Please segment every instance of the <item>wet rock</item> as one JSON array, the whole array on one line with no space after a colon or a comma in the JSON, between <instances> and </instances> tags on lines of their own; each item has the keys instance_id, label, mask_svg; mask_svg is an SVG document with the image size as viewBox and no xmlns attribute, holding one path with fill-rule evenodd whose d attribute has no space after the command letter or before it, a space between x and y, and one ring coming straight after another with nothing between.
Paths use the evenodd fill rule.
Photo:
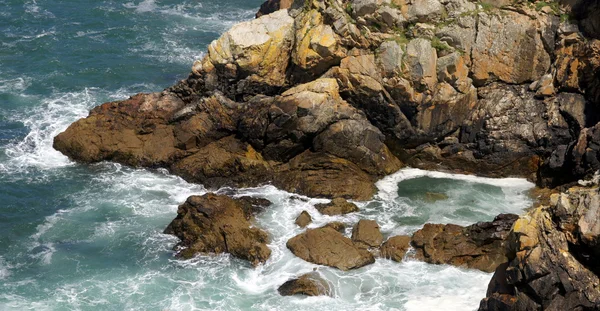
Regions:
<instances>
[{"instance_id":1,"label":"wet rock","mask_svg":"<svg viewBox=\"0 0 600 311\"><path fill-rule=\"evenodd\" d=\"M306 211L302 211L295 221L295 224L302 228L306 227L306 226L312 222L312 218L308 212Z\"/></svg>"},{"instance_id":2,"label":"wet rock","mask_svg":"<svg viewBox=\"0 0 600 311\"><path fill-rule=\"evenodd\" d=\"M374 262L374 256L366 250L361 249L354 244L351 239L343 236L340 232L328 227L311 229L288 240L286 246L293 254L307 261L312 263L334 267L344 271L361 267Z\"/></svg>"},{"instance_id":3,"label":"wet rock","mask_svg":"<svg viewBox=\"0 0 600 311\"><path fill-rule=\"evenodd\" d=\"M190 258L196 254L221 253L229 253L236 257L250 261L254 265L265 262L269 257L272 251L267 247L268 237L266 232L253 226L248 219L245 211L244 204L252 204L247 200L238 200L210 193L202 196L190 196L185 203L179 206L177 216L165 230L165 233L177 236L181 241L177 244L176 249L182 249L177 255L186 258Z\"/></svg>"},{"instance_id":4,"label":"wet rock","mask_svg":"<svg viewBox=\"0 0 600 311\"><path fill-rule=\"evenodd\" d=\"M496 271L488 289L487 296L480 304L480 311L501 310L597 310L600 306L600 293L597 288L600 281L598 277L600 270L597 260L600 231L598 212L600 197L597 186L591 187L574 187L563 193L551 195L548 206L542 205L530 211L516 221L509 235L507 251L507 264L500 266Z\"/></svg>"},{"instance_id":5,"label":"wet rock","mask_svg":"<svg viewBox=\"0 0 600 311\"><path fill-rule=\"evenodd\" d=\"M296 279L292 279L287 281L278 288L279 294L283 296L301 295L312 296L331 296L332 292L331 288L328 282L324 279L316 272L312 272L303 275Z\"/></svg>"},{"instance_id":6,"label":"wet rock","mask_svg":"<svg viewBox=\"0 0 600 311\"><path fill-rule=\"evenodd\" d=\"M409 236L395 236L390 238L381 245L380 252L380 257L391 259L397 262L401 262L410 247L411 237Z\"/></svg>"},{"instance_id":7,"label":"wet rock","mask_svg":"<svg viewBox=\"0 0 600 311\"><path fill-rule=\"evenodd\" d=\"M241 207L248 220L252 219L256 215L264 211L268 207L273 203L266 199L262 198L258 198L247 196L243 196L235 199L241 203Z\"/></svg>"},{"instance_id":8,"label":"wet rock","mask_svg":"<svg viewBox=\"0 0 600 311\"><path fill-rule=\"evenodd\" d=\"M351 238L354 243L360 247L367 248L377 248L382 244L383 240L383 235L381 234L379 226L376 221L363 219L356 224L353 229Z\"/></svg>"},{"instance_id":9,"label":"wet rock","mask_svg":"<svg viewBox=\"0 0 600 311\"><path fill-rule=\"evenodd\" d=\"M330 203L316 204L315 207L321 214L333 216L336 215L341 215L349 213L356 212L360 209L353 203L349 202L342 198L334 198Z\"/></svg>"},{"instance_id":10,"label":"wet rock","mask_svg":"<svg viewBox=\"0 0 600 311\"><path fill-rule=\"evenodd\" d=\"M327 228L331 228L341 233L344 233L346 228L346 226L344 223L335 221L333 222L331 222L326 224L321 228L329 227Z\"/></svg>"},{"instance_id":11,"label":"wet rock","mask_svg":"<svg viewBox=\"0 0 600 311\"><path fill-rule=\"evenodd\" d=\"M264 160L261 154L257 152L247 143L241 142L233 136L230 136L204 146L192 155L174 163L171 168L174 173L189 181L202 183L211 188L219 188L225 186L247 187L256 185L269 180L273 174L273 170L269 163Z\"/></svg>"},{"instance_id":12,"label":"wet rock","mask_svg":"<svg viewBox=\"0 0 600 311\"><path fill-rule=\"evenodd\" d=\"M443 200L447 200L448 198L448 196L446 194L442 193L430 192L426 192L424 197L424 201L430 203L432 203Z\"/></svg>"},{"instance_id":13,"label":"wet rock","mask_svg":"<svg viewBox=\"0 0 600 311\"><path fill-rule=\"evenodd\" d=\"M477 269L488 272L493 272L499 264L507 261L504 251L505 242L512 225L519 216L511 214L501 214L491 222L482 222L466 227L450 224L445 225L437 224L427 224L412 236L411 243L416 249L415 258L429 263L440 264L448 264Z\"/></svg>"}]
</instances>

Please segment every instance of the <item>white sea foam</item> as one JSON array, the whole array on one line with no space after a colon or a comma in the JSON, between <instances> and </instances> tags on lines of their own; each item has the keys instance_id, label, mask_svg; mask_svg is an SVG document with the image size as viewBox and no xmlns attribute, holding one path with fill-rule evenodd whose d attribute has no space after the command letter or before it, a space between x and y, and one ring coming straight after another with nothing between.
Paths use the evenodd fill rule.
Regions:
<instances>
[{"instance_id":1,"label":"white sea foam","mask_svg":"<svg viewBox=\"0 0 600 311\"><path fill-rule=\"evenodd\" d=\"M11 169L22 170L34 167L41 169L47 169L66 166L71 164L67 157L63 155L52 147L53 139L57 134L65 130L74 121L87 115L89 108L95 104L95 97L91 94L97 90L87 88L82 92L58 94L54 97L42 100L42 104L31 111L11 116L13 122L22 122L30 131L23 140L8 146L5 151L10 160L7 166L11 166Z\"/></svg>"},{"instance_id":2,"label":"white sea foam","mask_svg":"<svg viewBox=\"0 0 600 311\"><path fill-rule=\"evenodd\" d=\"M31 78L27 77L17 77L19 78L9 79L0 79L0 93L12 93L21 92L27 89L31 84Z\"/></svg>"},{"instance_id":3,"label":"white sea foam","mask_svg":"<svg viewBox=\"0 0 600 311\"><path fill-rule=\"evenodd\" d=\"M12 267L7 264L2 256L0 256L0 280L6 279L10 274L10 270Z\"/></svg>"}]
</instances>

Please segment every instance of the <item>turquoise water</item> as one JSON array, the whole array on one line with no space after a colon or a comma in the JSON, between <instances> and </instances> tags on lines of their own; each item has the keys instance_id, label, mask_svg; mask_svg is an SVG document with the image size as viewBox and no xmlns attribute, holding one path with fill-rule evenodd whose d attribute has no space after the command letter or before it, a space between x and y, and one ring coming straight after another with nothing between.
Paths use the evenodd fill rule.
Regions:
<instances>
[{"instance_id":1,"label":"turquoise water","mask_svg":"<svg viewBox=\"0 0 600 311\"><path fill-rule=\"evenodd\" d=\"M285 248L285 241L301 231L292 222L301 210L308 210L314 218L314 227L336 219L351 225L361 217L378 220L386 236L412 233L427 221L464 224L491 219L500 212L519 212L531 202L524 192L533 185L521 180L494 180L406 169L377 183L380 191L373 201L360 203L361 212L353 215L330 217L317 214L313 204L325 201L317 199L297 200L291 194L269 187L236 190L239 195L247 194L271 199L275 204L256 221L272 235L272 257L267 264L254 269L244 262L226 256L200 256L187 262L175 259L171 250L177 239L161 232L175 216L177 206L190 195L206 192L201 185L190 184L161 170L132 169L111 163L79 166L52 149L52 138L95 106L107 101L123 99L137 92L158 91L187 76L192 62L202 56L209 42L237 22L252 18L261 1L226 0L222 1L97 1L92 4L75 1L26 1L0 0L0 141L0 310L438 310L467 310L476 308L492 275L448 266L434 266L410 260L400 263L380 259L373 265L352 272L342 272L322 267L317 270L335 286L335 297L304 298L279 296L275 288L291 277L317 267L292 256ZM427 200L427 192L443 194L440 201Z\"/></svg>"}]
</instances>

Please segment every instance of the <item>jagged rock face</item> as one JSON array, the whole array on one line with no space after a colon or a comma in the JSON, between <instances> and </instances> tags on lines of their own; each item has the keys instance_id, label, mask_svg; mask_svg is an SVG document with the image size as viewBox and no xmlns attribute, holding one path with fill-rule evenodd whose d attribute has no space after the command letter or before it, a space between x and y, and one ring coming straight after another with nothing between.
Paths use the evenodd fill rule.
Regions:
<instances>
[{"instance_id":1,"label":"jagged rock face","mask_svg":"<svg viewBox=\"0 0 600 311\"><path fill-rule=\"evenodd\" d=\"M481 303L479 310L598 310L600 306L600 293L598 289L600 268L597 260L599 253L598 243L600 235L600 196L597 186L592 188L574 187L564 193L552 195L549 206L539 206L516 221L507 241L508 245L508 263L499 267L488 289L487 296Z\"/></svg>"},{"instance_id":2,"label":"jagged rock face","mask_svg":"<svg viewBox=\"0 0 600 311\"><path fill-rule=\"evenodd\" d=\"M593 127L600 119L600 41L595 40L597 1L576 1L564 6L580 25L559 19L556 9L543 3L452 0L355 0L310 0L235 26L210 45L207 56L194 64L190 77L159 94L139 95L129 100L101 106L56 138L55 147L74 159L87 162L110 160L137 166L166 167L190 180L213 186L246 186L271 183L288 190L316 196L364 199L374 194L373 181L402 167L400 160L415 167L445 169L491 176L519 176L538 181L539 185L557 185L590 174L597 166L594 161ZM352 188L342 185L351 175ZM572 170L577 173L570 177L562 177Z\"/></svg>"},{"instance_id":3,"label":"jagged rock face","mask_svg":"<svg viewBox=\"0 0 600 311\"><path fill-rule=\"evenodd\" d=\"M511 214L501 214L495 218L493 222L482 222L466 227L450 224L445 225L437 224L427 224L412 236L411 243L416 249L415 258L429 263L440 264L448 264L482 270L488 272L493 272L499 265L507 260L503 250L505 241L512 225L519 216Z\"/></svg>"},{"instance_id":4,"label":"jagged rock face","mask_svg":"<svg viewBox=\"0 0 600 311\"><path fill-rule=\"evenodd\" d=\"M253 226L249 220L252 216L252 212L256 209L256 205L271 204L267 201L257 201L251 198L232 199L228 197L209 193L202 196L190 196L185 203L179 206L177 216L165 230L165 233L177 236L181 241L177 244L176 249L184 248L177 254L185 258L190 258L196 254L219 253L229 253L236 257L250 261L254 265L265 262L269 258L271 251L266 245L268 241L268 236L266 232Z\"/></svg>"},{"instance_id":5,"label":"jagged rock face","mask_svg":"<svg viewBox=\"0 0 600 311\"><path fill-rule=\"evenodd\" d=\"M511 84L519 84L536 81L547 72L551 64L551 57L544 44L548 44L550 50L554 47L549 43L545 43L540 31L552 26L558 22L558 18L553 16L536 16L534 20L529 16L505 10L502 14L492 14L482 13L478 14L477 34L471 56L473 60L472 74L477 85L483 85L490 81L499 80Z\"/></svg>"},{"instance_id":6,"label":"jagged rock face","mask_svg":"<svg viewBox=\"0 0 600 311\"><path fill-rule=\"evenodd\" d=\"M324 228L310 229L288 240L286 247L295 255L307 261L317 264L329 266L342 270L356 269L374 262L374 257L369 251L360 248L352 242L352 240L344 236L339 232L329 227L322 227Z\"/></svg>"},{"instance_id":7,"label":"jagged rock face","mask_svg":"<svg viewBox=\"0 0 600 311\"><path fill-rule=\"evenodd\" d=\"M278 288L278 292L283 296L301 295L312 296L321 296L323 295L328 296L332 296L332 290L328 282L322 278L320 276L317 272L311 272L303 275L296 279L292 279L287 281Z\"/></svg>"},{"instance_id":8,"label":"jagged rock face","mask_svg":"<svg viewBox=\"0 0 600 311\"><path fill-rule=\"evenodd\" d=\"M230 82L243 80L243 84L263 85L267 87L278 87L284 84L291 50L294 40L294 19L288 15L287 10L282 10L266 15L254 20L238 24L218 39L209 45L207 57L201 62L195 70L202 71L207 75L206 82L207 89L224 87L218 81L226 78ZM230 88L223 91L237 95L238 89Z\"/></svg>"}]
</instances>

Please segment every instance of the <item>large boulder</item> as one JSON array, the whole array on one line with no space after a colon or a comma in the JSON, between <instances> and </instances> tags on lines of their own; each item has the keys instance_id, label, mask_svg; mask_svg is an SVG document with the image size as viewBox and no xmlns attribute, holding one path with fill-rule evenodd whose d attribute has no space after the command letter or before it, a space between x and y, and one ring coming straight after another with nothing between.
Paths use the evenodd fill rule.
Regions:
<instances>
[{"instance_id":1,"label":"large boulder","mask_svg":"<svg viewBox=\"0 0 600 311\"><path fill-rule=\"evenodd\" d=\"M600 194L597 186L591 187L574 187L563 193L551 195L548 206L539 206L517 220L509 234L507 253L507 264L500 266L495 273L487 293L480 306L480 311L505 310L600 310L600 292L598 288L600 271L597 259L600 254L599 248L600 234Z\"/></svg>"},{"instance_id":2,"label":"large boulder","mask_svg":"<svg viewBox=\"0 0 600 311\"><path fill-rule=\"evenodd\" d=\"M233 199L226 196L209 193L202 196L190 196L185 203L179 206L177 216L168 226L164 232L178 237L181 241L175 246L179 250L178 255L184 258L190 258L196 254L223 253L229 253L236 257L247 260L254 265L264 263L269 257L272 251L267 247L268 239L268 233L252 225L250 221L252 213L257 202L249 198Z\"/></svg>"},{"instance_id":3,"label":"large boulder","mask_svg":"<svg viewBox=\"0 0 600 311\"><path fill-rule=\"evenodd\" d=\"M334 267L341 270L347 270L359 268L375 262L372 254L366 250L360 248L352 242L352 240L344 236L339 232L329 227L322 227L324 228L310 229L288 240L286 246L293 254L307 261L312 263Z\"/></svg>"},{"instance_id":4,"label":"large boulder","mask_svg":"<svg viewBox=\"0 0 600 311\"><path fill-rule=\"evenodd\" d=\"M482 222L466 227L450 224L445 225L437 224L426 224L412 236L411 243L416 249L415 258L429 263L440 264L446 264L477 269L488 272L493 272L499 265L507 260L504 251L505 242L512 225L519 216L511 214L501 214L491 222Z\"/></svg>"},{"instance_id":5,"label":"large boulder","mask_svg":"<svg viewBox=\"0 0 600 311\"><path fill-rule=\"evenodd\" d=\"M328 282L324 279L316 272L312 272L303 275L295 279L288 280L278 288L279 294L283 296L301 295L312 296L332 296L332 290Z\"/></svg>"}]
</instances>

